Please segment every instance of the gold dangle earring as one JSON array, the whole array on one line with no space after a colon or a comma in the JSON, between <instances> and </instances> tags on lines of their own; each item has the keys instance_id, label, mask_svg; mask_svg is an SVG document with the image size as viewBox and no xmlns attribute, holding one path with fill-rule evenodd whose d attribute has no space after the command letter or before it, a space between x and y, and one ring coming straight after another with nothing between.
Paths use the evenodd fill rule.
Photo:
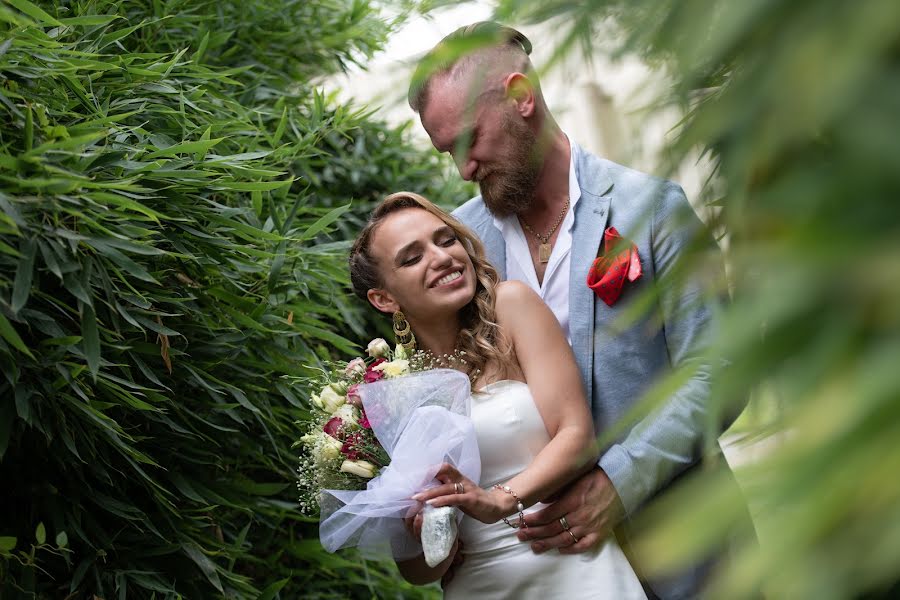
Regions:
<instances>
[{"instance_id":1,"label":"gold dangle earring","mask_svg":"<svg viewBox=\"0 0 900 600\"><path fill-rule=\"evenodd\" d=\"M398 310L393 313L393 330L398 345L400 345L410 352L415 351L416 347L416 341L410 325L402 311Z\"/></svg>"}]
</instances>

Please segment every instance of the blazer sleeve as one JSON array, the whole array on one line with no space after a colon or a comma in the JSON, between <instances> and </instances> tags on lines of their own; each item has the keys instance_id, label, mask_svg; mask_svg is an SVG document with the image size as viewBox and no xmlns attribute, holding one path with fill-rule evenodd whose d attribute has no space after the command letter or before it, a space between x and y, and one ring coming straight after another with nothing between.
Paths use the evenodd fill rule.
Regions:
<instances>
[{"instance_id":1,"label":"blazer sleeve","mask_svg":"<svg viewBox=\"0 0 900 600\"><path fill-rule=\"evenodd\" d=\"M710 293L706 280L710 270L682 270L681 259L697 255L686 250L704 245L715 258L715 278L723 277L721 255L715 243L690 206L680 186L667 181L660 189L651 221L650 241L655 291L658 295L658 305L670 366L689 377L659 407L636 424L623 441L610 447L600 458L599 465L608 475L622 500L627 514L631 514L675 477L700 459L704 441L714 440L730 423L711 424L719 420L712 414L710 381L711 365L703 352L711 335L720 295Z\"/></svg>"}]
</instances>

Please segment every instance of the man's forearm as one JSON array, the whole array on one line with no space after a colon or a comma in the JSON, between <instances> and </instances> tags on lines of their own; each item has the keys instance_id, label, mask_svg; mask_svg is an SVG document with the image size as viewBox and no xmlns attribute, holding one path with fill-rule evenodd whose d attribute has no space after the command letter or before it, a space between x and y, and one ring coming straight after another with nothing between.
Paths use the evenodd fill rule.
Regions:
<instances>
[{"instance_id":1,"label":"man's forearm","mask_svg":"<svg viewBox=\"0 0 900 600\"><path fill-rule=\"evenodd\" d=\"M640 421L624 440L610 447L601 457L598 464L608 475L621 499L627 514L631 513L675 477L701 458L703 436L707 428L707 417L706 413L709 385L704 375L690 380L661 407Z\"/></svg>"}]
</instances>

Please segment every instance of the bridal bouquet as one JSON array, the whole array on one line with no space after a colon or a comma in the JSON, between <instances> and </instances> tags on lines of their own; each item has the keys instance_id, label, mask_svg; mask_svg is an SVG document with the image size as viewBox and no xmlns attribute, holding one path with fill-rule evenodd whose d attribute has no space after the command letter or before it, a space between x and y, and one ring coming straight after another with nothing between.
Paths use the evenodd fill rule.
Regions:
<instances>
[{"instance_id":1,"label":"bridal bouquet","mask_svg":"<svg viewBox=\"0 0 900 600\"><path fill-rule=\"evenodd\" d=\"M393 349L383 340L375 339L367 347L368 358L336 363L311 382L315 391L311 396L314 417L305 424L306 432L298 443L303 448L298 475L301 509L310 514L320 508L320 540L328 552L353 545L371 551L388 551L399 561L423 553L431 566L447 557L455 538L455 526L461 515L456 509L425 510L421 544L407 530L402 520L420 508L410 496L437 483L433 478L442 463L449 462L472 480L480 479L480 460L473 426L469 418L470 384L467 375L453 369L433 369L437 361L422 353L411 353L400 345Z\"/></svg>"}]
</instances>

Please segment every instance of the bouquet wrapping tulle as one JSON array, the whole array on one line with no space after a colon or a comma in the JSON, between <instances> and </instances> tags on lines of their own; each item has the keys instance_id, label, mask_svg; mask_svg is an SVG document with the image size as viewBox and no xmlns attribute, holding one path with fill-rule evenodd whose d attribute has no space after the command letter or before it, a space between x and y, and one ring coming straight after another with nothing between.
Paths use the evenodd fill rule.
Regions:
<instances>
[{"instance_id":1,"label":"bouquet wrapping tulle","mask_svg":"<svg viewBox=\"0 0 900 600\"><path fill-rule=\"evenodd\" d=\"M422 544L409 533L402 521L421 507L410 496L424 489L438 484L434 477L441 464L450 463L471 480L479 481L481 466L475 431L470 418L470 381L464 373L450 369L435 369L360 385L358 389L369 425L391 460L362 490L322 490L319 501L321 509L320 540L325 549L331 552L354 545L365 551L389 552L398 560L413 558L423 552ZM447 511L426 511L424 530L435 531L434 519L446 519ZM432 564L442 558L426 550L426 558ZM462 517L458 510L449 513L455 520ZM446 558L449 547L441 551Z\"/></svg>"}]
</instances>

